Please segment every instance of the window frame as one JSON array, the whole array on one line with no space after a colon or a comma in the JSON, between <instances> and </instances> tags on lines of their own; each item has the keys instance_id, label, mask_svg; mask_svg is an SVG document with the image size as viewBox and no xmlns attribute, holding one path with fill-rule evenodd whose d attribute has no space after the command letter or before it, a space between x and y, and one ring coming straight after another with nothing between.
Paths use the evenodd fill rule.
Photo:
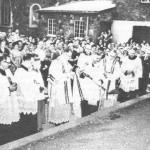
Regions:
<instances>
[{"instance_id":1,"label":"window frame","mask_svg":"<svg viewBox=\"0 0 150 150\"><path fill-rule=\"evenodd\" d=\"M48 31L47 32L48 35L56 35L56 25L58 24L56 23L56 19L53 18L48 18ZM50 19L52 23L51 23L51 30L50 30ZM50 32L51 31L51 32Z\"/></svg>"},{"instance_id":2,"label":"window frame","mask_svg":"<svg viewBox=\"0 0 150 150\"><path fill-rule=\"evenodd\" d=\"M85 35L85 21L83 20L74 20L74 37L81 38L83 38ZM78 23L78 25L75 24ZM79 27L78 28L78 29L75 28ZM83 31L83 33L80 32Z\"/></svg>"},{"instance_id":3,"label":"window frame","mask_svg":"<svg viewBox=\"0 0 150 150\"><path fill-rule=\"evenodd\" d=\"M38 25L33 23L33 14L34 16L33 11L34 6L38 6L38 7L40 11L41 7L38 3L35 3L30 6L29 15L29 28L37 28L38 26Z\"/></svg>"},{"instance_id":4,"label":"window frame","mask_svg":"<svg viewBox=\"0 0 150 150\"><path fill-rule=\"evenodd\" d=\"M146 3L144 4L149 3L150 3L150 0L141 0L141 3Z\"/></svg>"},{"instance_id":5,"label":"window frame","mask_svg":"<svg viewBox=\"0 0 150 150\"><path fill-rule=\"evenodd\" d=\"M12 25L12 14L11 5L11 1L9 0L5 1L7 0L3 0L1 3L1 9L0 7L1 11L1 20L0 27L11 27Z\"/></svg>"}]
</instances>

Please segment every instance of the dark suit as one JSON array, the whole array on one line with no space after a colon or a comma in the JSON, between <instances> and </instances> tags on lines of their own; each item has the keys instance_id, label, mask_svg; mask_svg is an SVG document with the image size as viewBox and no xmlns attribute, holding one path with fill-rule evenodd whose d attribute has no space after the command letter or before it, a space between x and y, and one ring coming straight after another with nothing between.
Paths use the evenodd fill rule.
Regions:
<instances>
[{"instance_id":1,"label":"dark suit","mask_svg":"<svg viewBox=\"0 0 150 150\"><path fill-rule=\"evenodd\" d=\"M150 68L150 58L149 56L146 60L143 56L141 57L143 69L143 76L144 77L140 78L139 87L140 93L141 95L146 93L146 89L149 82L149 78Z\"/></svg>"},{"instance_id":2,"label":"dark suit","mask_svg":"<svg viewBox=\"0 0 150 150\"><path fill-rule=\"evenodd\" d=\"M44 81L44 86L47 87L48 85L47 77L48 79L48 73L51 62L50 60L43 60L45 61L41 61L41 65L40 72L41 70L42 77Z\"/></svg>"}]
</instances>

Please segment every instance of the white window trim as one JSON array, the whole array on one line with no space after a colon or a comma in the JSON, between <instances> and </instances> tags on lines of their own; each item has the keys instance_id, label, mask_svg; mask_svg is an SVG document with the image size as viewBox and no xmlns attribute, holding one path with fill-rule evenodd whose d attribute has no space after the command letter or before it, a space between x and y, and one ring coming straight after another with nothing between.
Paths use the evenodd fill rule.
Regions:
<instances>
[{"instance_id":1,"label":"white window trim","mask_svg":"<svg viewBox=\"0 0 150 150\"><path fill-rule=\"evenodd\" d=\"M82 20L74 20L74 37L81 38L84 38L80 36L81 35L80 30L81 22L86 23ZM76 21L79 21L79 35L78 37L76 36L75 35L75 27ZM84 32L85 32L85 31L84 30Z\"/></svg>"},{"instance_id":2,"label":"white window trim","mask_svg":"<svg viewBox=\"0 0 150 150\"><path fill-rule=\"evenodd\" d=\"M37 3L35 3L30 6L29 15L29 26L30 28L34 28L38 27L38 26L32 23L33 9L34 6L38 6L40 10L41 8L41 6Z\"/></svg>"},{"instance_id":3,"label":"white window trim","mask_svg":"<svg viewBox=\"0 0 150 150\"><path fill-rule=\"evenodd\" d=\"M54 34L54 23L53 25L54 21L55 20L57 20L53 18L49 18L48 21L48 31L47 35L50 36L55 36L57 34ZM49 20L52 20L52 34L49 33Z\"/></svg>"},{"instance_id":4,"label":"white window trim","mask_svg":"<svg viewBox=\"0 0 150 150\"><path fill-rule=\"evenodd\" d=\"M10 17L9 24L5 25L5 20L3 23L2 16L2 12L1 12L0 16L1 14L1 22L0 27L4 28L2 27L7 28L12 28L12 8L11 4L12 4L10 0L9 1L10 13L9 11L10 15L9 13ZM4 14L4 19L6 15L7 16L4 12L3 16ZM2 0L2 2L1 5L3 2ZM4 0L4 1L5 1L6 0ZM1 11L2 11L2 10L1 9ZM5 13L5 10L4 11Z\"/></svg>"},{"instance_id":5,"label":"white window trim","mask_svg":"<svg viewBox=\"0 0 150 150\"><path fill-rule=\"evenodd\" d=\"M150 0L141 0L141 3L150 3Z\"/></svg>"}]
</instances>

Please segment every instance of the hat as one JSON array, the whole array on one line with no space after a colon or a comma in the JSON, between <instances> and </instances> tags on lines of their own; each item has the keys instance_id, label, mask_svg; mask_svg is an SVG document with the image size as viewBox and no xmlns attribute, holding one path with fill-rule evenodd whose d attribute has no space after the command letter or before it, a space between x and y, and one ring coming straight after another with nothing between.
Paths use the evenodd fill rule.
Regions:
<instances>
[{"instance_id":1,"label":"hat","mask_svg":"<svg viewBox=\"0 0 150 150\"><path fill-rule=\"evenodd\" d=\"M129 55L136 54L136 53L135 49L131 49L128 51Z\"/></svg>"}]
</instances>

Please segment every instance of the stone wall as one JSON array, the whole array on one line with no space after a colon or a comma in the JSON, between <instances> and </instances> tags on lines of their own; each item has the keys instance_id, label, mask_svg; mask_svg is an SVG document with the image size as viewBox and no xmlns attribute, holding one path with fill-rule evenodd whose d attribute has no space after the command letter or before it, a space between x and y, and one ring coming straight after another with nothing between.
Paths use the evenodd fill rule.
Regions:
<instances>
[{"instance_id":1,"label":"stone wall","mask_svg":"<svg viewBox=\"0 0 150 150\"><path fill-rule=\"evenodd\" d=\"M137 21L150 21L150 4L142 4L140 1L142 0L113 0L117 5L117 16L114 18L117 20L122 20Z\"/></svg>"},{"instance_id":2,"label":"stone wall","mask_svg":"<svg viewBox=\"0 0 150 150\"><path fill-rule=\"evenodd\" d=\"M113 1L117 6L117 14L115 18L115 19L120 20L139 21L149 21L150 19L150 4L143 4L142 5L141 0L110 0ZM59 1L61 3L63 3L71 1L82 1L80 0L56 0ZM98 0L101 1L105 1L103 0ZM109 0L104 0L107 1L111 1Z\"/></svg>"},{"instance_id":3,"label":"stone wall","mask_svg":"<svg viewBox=\"0 0 150 150\"><path fill-rule=\"evenodd\" d=\"M111 23L113 19L114 11L115 13L114 9L109 10L105 11L104 11L98 14L81 14L63 13L42 13L40 14L42 19L40 24L39 27L39 28L41 35L42 36L46 34L47 34L48 28L48 18L55 19L56 19L56 23L57 25L56 29L58 35L61 29L62 30L65 36L68 37L71 35L74 35L74 20L83 20L85 23L85 34L86 36L86 31L87 25L86 27L87 21L87 17L89 17L88 31L88 35L94 39L95 39L101 34L99 33L105 30L104 27L105 25L102 26L102 22L107 24L111 24ZM109 28L108 26L106 27L108 31L108 28L110 29L110 25Z\"/></svg>"}]
</instances>

